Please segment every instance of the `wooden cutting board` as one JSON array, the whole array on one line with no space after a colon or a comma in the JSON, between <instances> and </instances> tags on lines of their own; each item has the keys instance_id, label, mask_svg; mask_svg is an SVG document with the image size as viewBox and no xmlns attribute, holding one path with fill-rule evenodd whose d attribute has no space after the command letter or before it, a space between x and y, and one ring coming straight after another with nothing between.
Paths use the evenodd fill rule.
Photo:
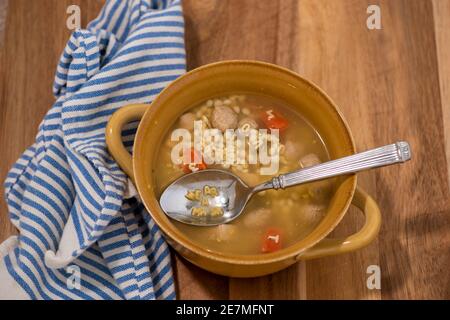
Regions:
<instances>
[{"instance_id":1,"label":"wooden cutting board","mask_svg":"<svg viewBox=\"0 0 450 320\"><path fill-rule=\"evenodd\" d=\"M211 274L194 266L175 255L174 263L179 298L192 299L408 299L450 299L450 198L448 169L450 162L450 0L410 0L380 1L382 30L369 30L366 25L367 7L374 1L358 0L185 0L186 38L189 69L211 62L228 59L256 59L278 64L290 68L322 87L340 107L352 130L359 150L369 148L403 139L411 142L414 159L405 165L359 174L359 182L379 203L384 218L379 238L369 246L355 253L300 263L276 274L256 279L232 279ZM66 27L66 8L71 4L80 5L83 25L94 18L103 4L102 0L13 0L8 3L4 33L0 21L0 142L2 158L0 176L3 180L12 164L34 139L40 121L53 102L51 89L56 62L70 34ZM356 231L364 221L352 208L332 235L344 236ZM367 267L375 264L381 269L381 289L369 290L366 285ZM6 206L2 197L0 216L0 241L16 232L8 221ZM7 0L0 0L0 10L5 7Z\"/></svg>"}]
</instances>

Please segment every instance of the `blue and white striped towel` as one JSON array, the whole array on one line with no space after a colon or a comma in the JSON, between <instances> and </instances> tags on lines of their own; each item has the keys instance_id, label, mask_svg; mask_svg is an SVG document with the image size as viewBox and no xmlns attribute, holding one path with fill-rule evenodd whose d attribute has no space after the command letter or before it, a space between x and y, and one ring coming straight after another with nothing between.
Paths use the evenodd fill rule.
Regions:
<instances>
[{"instance_id":1,"label":"blue and white striped towel","mask_svg":"<svg viewBox=\"0 0 450 320\"><path fill-rule=\"evenodd\" d=\"M8 174L5 184L7 202L12 223L19 229L19 235L10 238L0 245L0 297L42 299L174 299L175 295L169 250L158 228L140 203L132 197L134 188L107 151L104 131L108 119L117 108L130 103L149 103L169 83L185 72L184 23L180 1L150 0L111 0L106 3L99 16L84 29L75 31L68 42L58 66L53 90L57 100L41 123L35 143L27 149ZM131 147L136 127L134 122L123 131L124 141ZM79 289L75 277L80 270L81 279Z\"/></svg>"}]
</instances>

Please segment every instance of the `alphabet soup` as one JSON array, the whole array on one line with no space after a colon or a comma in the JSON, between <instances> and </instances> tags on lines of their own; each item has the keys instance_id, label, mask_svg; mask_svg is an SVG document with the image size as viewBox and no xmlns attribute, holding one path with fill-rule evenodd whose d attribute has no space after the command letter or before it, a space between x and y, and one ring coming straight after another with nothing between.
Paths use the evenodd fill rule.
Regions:
<instances>
[{"instance_id":1,"label":"alphabet soup","mask_svg":"<svg viewBox=\"0 0 450 320\"><path fill-rule=\"evenodd\" d=\"M205 101L191 108L176 121L167 133L159 148L158 163L154 170L157 190L160 194L167 185L184 174L209 168L227 170L237 175L246 183L251 186L264 182L277 175L330 160L329 155L317 131L300 115L282 101L267 96L238 93L219 97ZM174 225L193 241L212 251L248 255L274 252L287 247L301 240L314 229L326 213L334 188L334 180L325 180L278 191L268 190L260 193L251 199L243 214L231 223L213 227L196 227L173 221ZM185 195L197 203L193 214L200 215L208 213L220 214L217 209L208 207L208 199L215 195L208 190L208 194L196 189Z\"/></svg>"}]
</instances>

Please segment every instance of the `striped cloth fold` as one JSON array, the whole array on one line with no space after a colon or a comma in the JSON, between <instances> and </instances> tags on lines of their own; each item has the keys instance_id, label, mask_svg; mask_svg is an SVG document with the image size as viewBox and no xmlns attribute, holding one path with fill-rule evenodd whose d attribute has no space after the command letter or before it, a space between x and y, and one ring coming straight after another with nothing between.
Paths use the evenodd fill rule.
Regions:
<instances>
[{"instance_id":1,"label":"striped cloth fold","mask_svg":"<svg viewBox=\"0 0 450 320\"><path fill-rule=\"evenodd\" d=\"M0 245L0 297L42 299L174 299L175 295L169 249L156 225L141 203L134 198L134 188L127 177L108 153L105 142L105 126L110 116L121 106L133 103L150 103L165 86L185 72L184 23L180 1L123 0L111 0L106 2L98 17L84 29L74 31L58 63L53 89L56 101L40 125L35 143L25 151L9 173L5 182L5 191L11 222L19 229L19 235L10 238ZM131 148L137 124L132 122L123 130L123 138L126 145Z\"/></svg>"}]
</instances>

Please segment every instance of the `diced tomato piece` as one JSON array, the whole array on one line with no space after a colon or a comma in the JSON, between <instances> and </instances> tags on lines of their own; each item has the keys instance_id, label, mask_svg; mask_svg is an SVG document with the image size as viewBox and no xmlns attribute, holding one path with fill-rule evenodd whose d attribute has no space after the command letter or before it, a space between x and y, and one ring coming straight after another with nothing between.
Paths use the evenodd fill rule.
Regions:
<instances>
[{"instance_id":1,"label":"diced tomato piece","mask_svg":"<svg viewBox=\"0 0 450 320\"><path fill-rule=\"evenodd\" d=\"M279 229L275 228L269 228L264 235L262 243L261 251L264 253L268 253L277 251L281 249L282 247L282 243L281 232Z\"/></svg>"},{"instance_id":2,"label":"diced tomato piece","mask_svg":"<svg viewBox=\"0 0 450 320\"><path fill-rule=\"evenodd\" d=\"M278 129L281 131L285 130L288 126L289 124L287 119L285 118L279 113L271 109L264 111L261 116L263 122L268 129Z\"/></svg>"},{"instance_id":3,"label":"diced tomato piece","mask_svg":"<svg viewBox=\"0 0 450 320\"><path fill-rule=\"evenodd\" d=\"M191 170L190 166L198 169L199 170L203 170L207 168L206 164L204 161L202 156L198 153L196 149L192 148L189 150L185 150L184 155L190 155L190 158L187 158L183 159L182 169L184 173L190 173L194 171L192 170ZM200 163L195 163L196 157L197 156L199 160L200 158Z\"/></svg>"}]
</instances>

